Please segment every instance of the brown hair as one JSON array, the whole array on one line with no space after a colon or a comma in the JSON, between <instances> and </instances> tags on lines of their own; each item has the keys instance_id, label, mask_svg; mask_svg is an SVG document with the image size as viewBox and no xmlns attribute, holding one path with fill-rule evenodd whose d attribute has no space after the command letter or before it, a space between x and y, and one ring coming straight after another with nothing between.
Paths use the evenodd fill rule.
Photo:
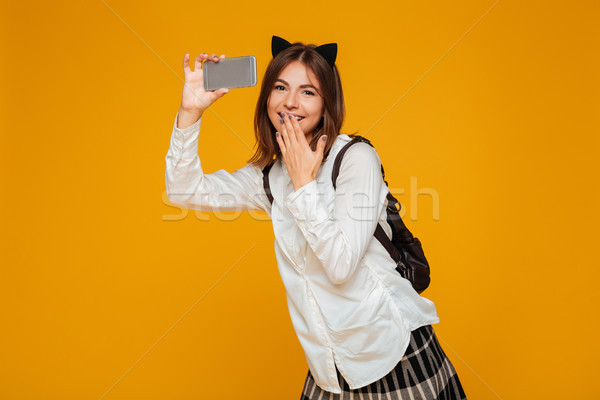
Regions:
<instances>
[{"instance_id":1,"label":"brown hair","mask_svg":"<svg viewBox=\"0 0 600 400\"><path fill-rule=\"evenodd\" d=\"M249 162L262 169L269 164L282 157L275 135L276 129L271 122L267 110L268 100L276 80L283 69L290 63L294 61L300 61L313 71L319 82L321 95L323 99L324 114L316 128L309 144L314 151L320 136L327 135L327 141L324 149L323 162L327 159L329 152L339 133L345 119L345 106L341 82L337 68L334 63L333 68L328 64L324 57L315 51L316 45L296 42L276 55L268 65L262 82L261 91L256 105L254 123L254 130L256 141L256 150ZM349 134L352 138L355 134Z\"/></svg>"}]
</instances>

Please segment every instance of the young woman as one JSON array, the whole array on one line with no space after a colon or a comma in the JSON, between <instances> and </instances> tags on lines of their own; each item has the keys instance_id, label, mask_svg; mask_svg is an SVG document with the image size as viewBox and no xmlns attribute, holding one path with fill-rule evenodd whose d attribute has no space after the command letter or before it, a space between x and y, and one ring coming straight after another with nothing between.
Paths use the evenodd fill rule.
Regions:
<instances>
[{"instance_id":1,"label":"young woman","mask_svg":"<svg viewBox=\"0 0 600 400\"><path fill-rule=\"evenodd\" d=\"M336 64L337 44L331 43L320 46L291 43L273 35L272 44L273 58L267 67L255 111L256 152L245 166L231 173L221 170L208 174L204 173L198 155L198 140L202 113L229 90L204 91L202 64L207 59L217 62L226 56L200 54L195 61L195 70L191 72L188 53L183 60L185 79L181 105L175 120L166 161L166 185L168 197L172 203L192 209L212 211L259 210L267 211L273 223L277 263L286 290L289 313L309 367L301 399L360 399L362 394L385 394L385 399L462 399L466 397L456 372L440 345L431 325L439 322L434 303L418 294L407 279L402 278L395 269L396 265L383 246L372 236L379 221L391 238L391 230L386 221L387 187L382 178L380 160L374 148L365 143L353 144L344 155L335 190L331 182L332 164L338 151L351 139L351 135L340 133L345 113L342 87ZM273 202L266 196L263 184L263 170L267 165Z\"/></svg>"}]
</instances>

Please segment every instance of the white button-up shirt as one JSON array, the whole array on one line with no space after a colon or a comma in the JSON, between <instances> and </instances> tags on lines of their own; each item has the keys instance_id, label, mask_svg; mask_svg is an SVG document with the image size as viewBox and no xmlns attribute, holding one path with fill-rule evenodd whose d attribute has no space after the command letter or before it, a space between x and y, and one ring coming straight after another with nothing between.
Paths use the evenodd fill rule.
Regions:
<instances>
[{"instance_id":1,"label":"white button-up shirt","mask_svg":"<svg viewBox=\"0 0 600 400\"><path fill-rule=\"evenodd\" d=\"M423 326L440 322L433 302L419 295L408 280L401 277L391 256L373 235L378 221L391 238L391 229L386 221L387 187L383 181L379 157L374 148L365 143L353 144L344 155L335 189L331 181L332 168L336 154L351 138L344 133L338 136L325 163L321 166L316 178L295 191L282 159L276 162L270 170L270 186L274 200L272 206L264 193L262 169L249 164L231 173L222 169L209 174L203 172L198 154L198 140L201 120L184 129L178 129L176 116L166 160L166 190L170 202L190 209L211 211L263 210L270 216L273 224L277 264L287 295L287 303L291 319L311 372L318 386L333 393L342 393L334 367L336 365L351 389L363 387L383 377L391 371L403 357L409 343L411 331Z\"/></svg>"}]
</instances>

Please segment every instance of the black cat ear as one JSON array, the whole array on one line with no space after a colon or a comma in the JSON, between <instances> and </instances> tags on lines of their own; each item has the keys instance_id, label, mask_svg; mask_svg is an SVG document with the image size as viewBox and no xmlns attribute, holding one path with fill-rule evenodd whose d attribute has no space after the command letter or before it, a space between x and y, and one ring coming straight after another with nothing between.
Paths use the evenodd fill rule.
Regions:
<instances>
[{"instance_id":1,"label":"black cat ear","mask_svg":"<svg viewBox=\"0 0 600 400\"><path fill-rule=\"evenodd\" d=\"M271 43L272 53L273 57L274 57L280 52L291 46L292 44L286 40L280 37L273 35L272 38L272 45Z\"/></svg>"},{"instance_id":2,"label":"black cat ear","mask_svg":"<svg viewBox=\"0 0 600 400\"><path fill-rule=\"evenodd\" d=\"M325 58L329 65L333 68L337 55L337 43L329 43L316 47L315 49L317 52Z\"/></svg>"}]
</instances>

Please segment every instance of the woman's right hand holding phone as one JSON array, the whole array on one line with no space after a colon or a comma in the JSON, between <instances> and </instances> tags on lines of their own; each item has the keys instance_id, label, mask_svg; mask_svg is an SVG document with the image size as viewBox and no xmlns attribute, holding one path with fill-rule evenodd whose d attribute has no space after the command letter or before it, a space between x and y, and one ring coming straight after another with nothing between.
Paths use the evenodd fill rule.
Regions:
<instances>
[{"instance_id":1,"label":"woman's right hand holding phone","mask_svg":"<svg viewBox=\"0 0 600 400\"><path fill-rule=\"evenodd\" d=\"M230 91L226 88L210 91L204 89L204 82L202 66L204 60L209 60L217 62L226 57L223 54L219 57L215 54L209 55L206 53L201 53L196 57L194 71L191 71L189 63L190 58L190 54L185 54L183 61L183 66L185 78L182 96L181 106L179 112L179 116L177 125L179 129L183 129L195 123L202 115L207 108L224 95Z\"/></svg>"}]
</instances>

